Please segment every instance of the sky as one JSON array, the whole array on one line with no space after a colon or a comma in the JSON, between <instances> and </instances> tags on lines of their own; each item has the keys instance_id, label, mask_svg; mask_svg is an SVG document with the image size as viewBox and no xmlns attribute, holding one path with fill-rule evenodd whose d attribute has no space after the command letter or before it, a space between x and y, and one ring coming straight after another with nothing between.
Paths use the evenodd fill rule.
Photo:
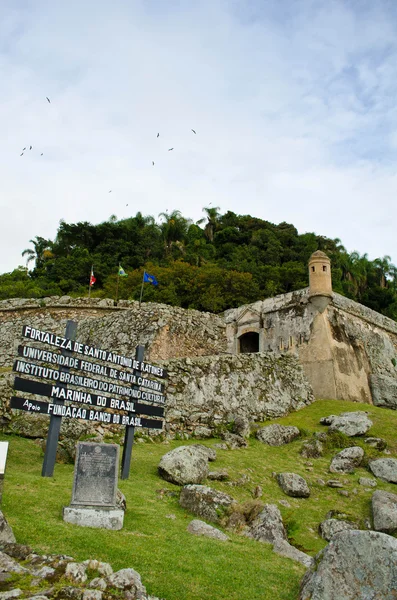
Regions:
<instances>
[{"instance_id":1,"label":"sky","mask_svg":"<svg viewBox=\"0 0 397 600\"><path fill-rule=\"evenodd\" d=\"M219 207L221 213L249 214L276 223L293 223L300 233L311 232L340 240L349 252L367 253L371 260L388 255L397 263L397 2L391 0L117 0L1 0L0 11L0 274L25 264L21 254L35 235L54 240L60 221L100 223L115 214L120 220L138 213L155 216L176 209L195 221L203 217L203 207Z\"/></svg>"}]
</instances>

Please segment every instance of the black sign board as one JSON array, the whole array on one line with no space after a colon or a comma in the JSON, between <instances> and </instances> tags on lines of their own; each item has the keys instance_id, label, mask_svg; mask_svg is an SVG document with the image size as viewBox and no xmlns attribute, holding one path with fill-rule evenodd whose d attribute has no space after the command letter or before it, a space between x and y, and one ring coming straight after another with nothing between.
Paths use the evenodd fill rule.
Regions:
<instances>
[{"instance_id":1,"label":"black sign board","mask_svg":"<svg viewBox=\"0 0 397 600\"><path fill-rule=\"evenodd\" d=\"M164 409L161 407L133 402L129 400L122 400L79 390L72 390L60 385L54 385L23 379L16 377L14 381L14 390L21 391L51 398L55 398L72 402L86 404L96 407L103 408L109 408L113 410L119 410L162 417L164 416Z\"/></svg>"},{"instance_id":2,"label":"black sign board","mask_svg":"<svg viewBox=\"0 0 397 600\"><path fill-rule=\"evenodd\" d=\"M161 404L165 404L165 396L154 392L144 390L140 390L138 386L121 385L117 383L109 382L88 377L78 374L57 370L50 367L36 365L17 359L13 366L14 371L18 373L55 381L61 384L68 384L76 386L83 387L98 391L101 391L116 395L127 396L133 399L140 399Z\"/></svg>"},{"instance_id":3,"label":"black sign board","mask_svg":"<svg viewBox=\"0 0 397 600\"><path fill-rule=\"evenodd\" d=\"M77 324L68 320L64 337L25 325L22 332L23 336L36 342L45 343L60 349L60 353L22 344L18 348L18 355L23 358L44 363L44 366L18 359L14 362L14 371L21 374L47 380L55 383L47 383L15 377L14 387L16 391L39 395L49 398L47 403L15 396L11 397L11 408L34 413L47 414L51 416L42 476L52 476L59 433L61 418L77 418L94 422L125 425L126 429L122 465L122 479L128 478L134 431L135 426L162 430L163 420L149 419L140 415L164 416L164 408L155 404L165 405L164 384L148 377L167 378L167 371L161 367L143 361L144 346L138 346L134 358L101 349L74 340ZM73 353L110 363L111 366L73 356ZM72 373L70 369L83 371L88 374ZM96 376L103 377L109 380L100 379ZM121 400L113 396L122 396Z\"/></svg>"},{"instance_id":4,"label":"black sign board","mask_svg":"<svg viewBox=\"0 0 397 600\"><path fill-rule=\"evenodd\" d=\"M57 404L46 402L26 400L28 399L12 396L10 403L11 408L22 410L29 412L52 415L67 418L75 418L107 424L117 424L129 426L162 429L162 421L135 416L131 414L125 415L82 407L68 406L64 404Z\"/></svg>"},{"instance_id":5,"label":"black sign board","mask_svg":"<svg viewBox=\"0 0 397 600\"><path fill-rule=\"evenodd\" d=\"M22 334L26 338L51 345L67 351L98 359L103 361L110 362L117 365L131 368L144 374L148 374L160 378L167 378L168 374L162 367L157 366L112 352L101 349L72 340L64 337L58 336L52 333L39 330L28 326L24 326Z\"/></svg>"},{"instance_id":6,"label":"black sign board","mask_svg":"<svg viewBox=\"0 0 397 600\"><path fill-rule=\"evenodd\" d=\"M106 365L100 364L85 360L72 356L67 356L51 351L41 349L36 347L20 345L18 348L18 355L24 358L38 361L57 366L63 366L88 372L93 375L98 375L116 379L126 384L130 384L152 390L157 393L164 393L165 385L155 380L151 380L146 377L140 376L134 373L130 373L124 370L119 370Z\"/></svg>"}]
</instances>

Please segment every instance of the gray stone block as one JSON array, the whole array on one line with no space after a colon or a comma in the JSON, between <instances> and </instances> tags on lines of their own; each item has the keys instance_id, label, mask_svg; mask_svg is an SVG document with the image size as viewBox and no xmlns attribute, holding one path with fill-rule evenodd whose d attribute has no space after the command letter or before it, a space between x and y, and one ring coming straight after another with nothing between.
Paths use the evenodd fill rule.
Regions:
<instances>
[{"instance_id":1,"label":"gray stone block","mask_svg":"<svg viewBox=\"0 0 397 600\"><path fill-rule=\"evenodd\" d=\"M75 507L64 507L63 512L63 517L64 521L77 525L95 528L101 528L113 530L119 530L123 528L124 512L125 511L117 509L104 509L83 507L79 508Z\"/></svg>"}]
</instances>

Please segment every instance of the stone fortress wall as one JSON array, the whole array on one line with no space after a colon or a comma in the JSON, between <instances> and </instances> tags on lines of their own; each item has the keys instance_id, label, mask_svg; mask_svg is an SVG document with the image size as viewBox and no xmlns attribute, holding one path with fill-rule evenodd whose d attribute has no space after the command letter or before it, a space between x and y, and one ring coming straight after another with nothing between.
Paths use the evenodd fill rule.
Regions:
<instances>
[{"instance_id":1,"label":"stone fortress wall","mask_svg":"<svg viewBox=\"0 0 397 600\"><path fill-rule=\"evenodd\" d=\"M314 398L344 399L397 409L397 323L359 304L332 292L330 261L323 252L315 252L309 263L310 283L308 288L226 311L222 316L152 303L121 301L117 305L110 299L74 299L67 297L32 300L17 299L0 302L0 418L8 420L14 417L7 405L12 392L12 368L24 323L63 336L67 319L78 321L77 340L94 346L132 356L138 343L145 346L145 360L162 363L171 373L167 394L166 425L170 432L205 433L240 416L258 420L282 415L312 402ZM31 415L24 415L24 423Z\"/></svg>"},{"instance_id":2,"label":"stone fortress wall","mask_svg":"<svg viewBox=\"0 0 397 600\"><path fill-rule=\"evenodd\" d=\"M200 435L210 435L219 425L226 424L241 415L251 420L263 420L271 416L281 416L312 402L315 398L296 357L252 354L243 356L231 356L227 351L226 327L223 316L152 303L139 304L135 302L120 301L116 307L112 300L62 298L36 300L12 300L0 302L0 342L2 350L0 357L0 420L14 431L41 437L49 417L27 414L16 415L9 408L13 380L12 365L16 357L18 344L25 342L21 335L23 324L63 336L67 319L78 321L76 340L128 356L134 356L136 344L145 345L145 360L162 364L170 371L170 383L167 390L166 428L171 434L180 433Z\"/></svg>"},{"instance_id":3,"label":"stone fortress wall","mask_svg":"<svg viewBox=\"0 0 397 600\"><path fill-rule=\"evenodd\" d=\"M397 323L362 305L338 294L332 292L330 262L323 252L315 252L309 264L310 287L227 311L225 317L229 353L237 354L257 350L261 352L271 351L278 355L288 353L297 356L313 388L314 395L318 398L343 399L397 408Z\"/></svg>"}]
</instances>

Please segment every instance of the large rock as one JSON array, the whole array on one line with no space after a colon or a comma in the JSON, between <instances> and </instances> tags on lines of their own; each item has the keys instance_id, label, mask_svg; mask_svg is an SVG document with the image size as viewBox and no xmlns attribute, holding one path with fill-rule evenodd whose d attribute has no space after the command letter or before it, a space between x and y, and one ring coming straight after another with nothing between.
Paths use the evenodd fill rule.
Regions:
<instances>
[{"instance_id":1,"label":"large rock","mask_svg":"<svg viewBox=\"0 0 397 600\"><path fill-rule=\"evenodd\" d=\"M192 445L190 446L181 446L165 454L161 459L158 467L158 471L161 477L168 481L179 485L194 484L198 484L202 482L207 478L209 470L208 463L208 454L203 449L204 447L200 445Z\"/></svg>"},{"instance_id":2,"label":"large rock","mask_svg":"<svg viewBox=\"0 0 397 600\"><path fill-rule=\"evenodd\" d=\"M128 590L133 594L133 598L142 598L142 596L146 595L146 589L143 585L141 581L141 577L138 572L131 568L124 568L114 573L108 577L108 581L111 587L117 588L121 590Z\"/></svg>"},{"instance_id":3,"label":"large rock","mask_svg":"<svg viewBox=\"0 0 397 600\"><path fill-rule=\"evenodd\" d=\"M331 518L322 522L319 527L319 532L322 538L329 541L337 534L343 531L354 530L358 528L352 523L347 521Z\"/></svg>"},{"instance_id":4,"label":"large rock","mask_svg":"<svg viewBox=\"0 0 397 600\"><path fill-rule=\"evenodd\" d=\"M0 512L0 542L4 543L15 543L16 539L12 530L12 529L8 523L1 510Z\"/></svg>"},{"instance_id":5,"label":"large rock","mask_svg":"<svg viewBox=\"0 0 397 600\"><path fill-rule=\"evenodd\" d=\"M356 530L343 532L337 535L321 552L316 555L314 564L306 573L302 581L299 600L395 600L397 596L397 540L392 537L382 533Z\"/></svg>"},{"instance_id":6,"label":"large rock","mask_svg":"<svg viewBox=\"0 0 397 600\"><path fill-rule=\"evenodd\" d=\"M332 473L353 473L355 469L360 465L364 456L364 451L361 447L355 446L344 449L340 452L332 459L331 464L329 470Z\"/></svg>"},{"instance_id":7,"label":"large rock","mask_svg":"<svg viewBox=\"0 0 397 600\"><path fill-rule=\"evenodd\" d=\"M373 524L374 530L390 534L394 533L397 529L397 495L381 490L376 490L372 496L372 504Z\"/></svg>"},{"instance_id":8,"label":"large rock","mask_svg":"<svg viewBox=\"0 0 397 600\"><path fill-rule=\"evenodd\" d=\"M238 435L244 438L249 438L250 434L250 422L248 418L243 416L238 416L234 419L234 423L233 432Z\"/></svg>"},{"instance_id":9,"label":"large rock","mask_svg":"<svg viewBox=\"0 0 397 600\"><path fill-rule=\"evenodd\" d=\"M281 556L289 558L304 565L307 568L312 566L313 562L313 558L291 545L288 541L279 539L273 544L273 551L277 554Z\"/></svg>"},{"instance_id":10,"label":"large rock","mask_svg":"<svg viewBox=\"0 0 397 600\"><path fill-rule=\"evenodd\" d=\"M280 511L276 505L270 504L266 504L261 512L253 521L247 533L247 536L261 542L274 543L279 540L283 540L287 541L287 533L283 523Z\"/></svg>"},{"instance_id":11,"label":"large rock","mask_svg":"<svg viewBox=\"0 0 397 600\"><path fill-rule=\"evenodd\" d=\"M230 539L225 534L218 529L217 529L200 520L196 519L190 522L187 528L188 532L194 535L203 536L219 540L220 541L227 541Z\"/></svg>"},{"instance_id":12,"label":"large rock","mask_svg":"<svg viewBox=\"0 0 397 600\"><path fill-rule=\"evenodd\" d=\"M235 501L232 497L224 493L203 485L187 485L182 488L179 502L181 506L197 516L210 521L217 522L220 520Z\"/></svg>"},{"instance_id":13,"label":"large rock","mask_svg":"<svg viewBox=\"0 0 397 600\"><path fill-rule=\"evenodd\" d=\"M274 424L258 429L256 432L256 437L262 442L267 444L271 446L280 446L290 442L299 437L300 433L299 428L292 426L283 426L278 424Z\"/></svg>"},{"instance_id":14,"label":"large rock","mask_svg":"<svg viewBox=\"0 0 397 600\"><path fill-rule=\"evenodd\" d=\"M373 424L371 420L368 417L366 412L362 411L356 411L354 412L346 412L342 413L338 416L333 415L319 420L323 424L330 426L329 432L339 431L349 437L352 437L364 435L370 428Z\"/></svg>"},{"instance_id":15,"label":"large rock","mask_svg":"<svg viewBox=\"0 0 397 600\"><path fill-rule=\"evenodd\" d=\"M306 498L310 496L310 490L307 483L304 478L297 474L293 473L279 473L277 476L277 481L280 486L285 493L290 496L295 497L302 497Z\"/></svg>"},{"instance_id":16,"label":"large rock","mask_svg":"<svg viewBox=\"0 0 397 600\"><path fill-rule=\"evenodd\" d=\"M390 377L385 375L371 374L370 377L370 381L373 403L376 406L380 406L392 409L397 409L397 381L395 377Z\"/></svg>"},{"instance_id":17,"label":"large rock","mask_svg":"<svg viewBox=\"0 0 397 600\"><path fill-rule=\"evenodd\" d=\"M318 458L323 456L324 451L324 447L322 443L319 439L311 439L304 442L300 452L303 457L308 458Z\"/></svg>"},{"instance_id":18,"label":"large rock","mask_svg":"<svg viewBox=\"0 0 397 600\"><path fill-rule=\"evenodd\" d=\"M392 483L397 483L397 459L389 458L383 458L374 460L369 463L369 467L372 473L377 477L384 481Z\"/></svg>"}]
</instances>

